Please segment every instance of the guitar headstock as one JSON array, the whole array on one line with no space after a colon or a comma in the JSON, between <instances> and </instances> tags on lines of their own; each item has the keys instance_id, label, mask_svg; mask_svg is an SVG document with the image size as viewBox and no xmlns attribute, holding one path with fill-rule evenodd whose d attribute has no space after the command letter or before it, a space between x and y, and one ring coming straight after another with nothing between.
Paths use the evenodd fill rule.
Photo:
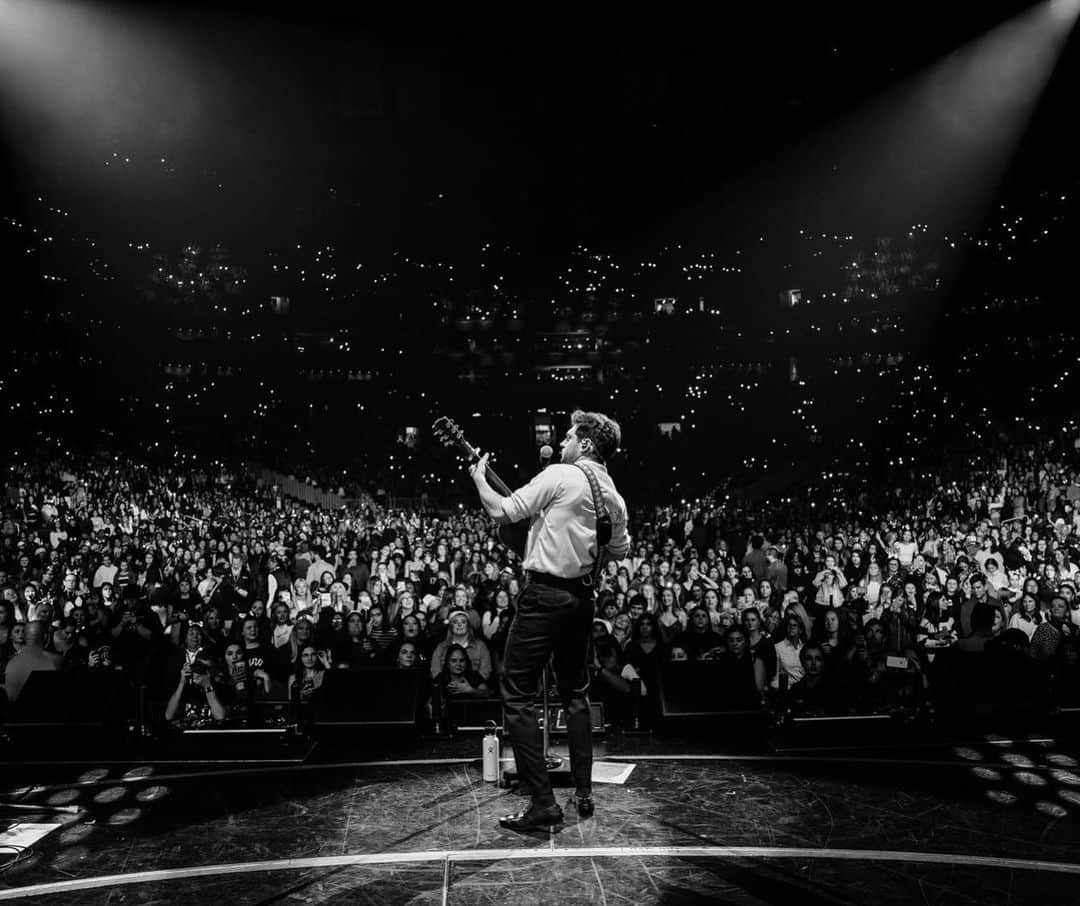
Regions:
<instances>
[{"instance_id":1,"label":"guitar headstock","mask_svg":"<svg viewBox=\"0 0 1080 906\"><path fill-rule=\"evenodd\" d=\"M466 439L460 426L452 419L447 417L440 417L433 423L433 432L440 442L449 447L456 447L470 457L475 457L475 452Z\"/></svg>"},{"instance_id":2,"label":"guitar headstock","mask_svg":"<svg viewBox=\"0 0 1080 906\"><path fill-rule=\"evenodd\" d=\"M461 428L454 420L447 417L439 417L433 424L432 428L434 436L446 446L460 450L471 463L480 459L480 452L467 441ZM487 478L491 485L503 496L508 496L512 493L509 488L496 473L489 462L486 472ZM493 456L490 461L495 461Z\"/></svg>"}]
</instances>

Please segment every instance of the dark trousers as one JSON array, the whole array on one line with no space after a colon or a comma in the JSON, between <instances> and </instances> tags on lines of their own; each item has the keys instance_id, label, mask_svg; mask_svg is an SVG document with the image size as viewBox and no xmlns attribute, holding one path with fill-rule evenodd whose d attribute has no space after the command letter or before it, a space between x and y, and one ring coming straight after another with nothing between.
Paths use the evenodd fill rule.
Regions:
<instances>
[{"instance_id":1,"label":"dark trousers","mask_svg":"<svg viewBox=\"0 0 1080 906\"><path fill-rule=\"evenodd\" d=\"M592 751L591 718L588 697L589 675L587 659L595 604L589 588L581 594L531 581L519 596L506 644L502 686L505 719L513 747L519 779L532 793L533 805L541 809L555 803L542 748L542 739L534 703L542 673L553 653L558 694L566 713L571 770L578 794L591 792Z\"/></svg>"}]
</instances>

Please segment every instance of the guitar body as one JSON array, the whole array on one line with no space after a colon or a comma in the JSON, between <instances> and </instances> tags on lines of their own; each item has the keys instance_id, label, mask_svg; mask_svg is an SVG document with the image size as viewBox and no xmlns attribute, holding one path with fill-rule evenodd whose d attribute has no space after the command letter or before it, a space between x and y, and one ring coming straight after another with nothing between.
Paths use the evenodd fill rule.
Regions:
<instances>
[{"instance_id":1,"label":"guitar body","mask_svg":"<svg viewBox=\"0 0 1080 906\"><path fill-rule=\"evenodd\" d=\"M498 536L501 543L516 553L519 559L523 559L530 526L526 519L515 523L510 523L498 526Z\"/></svg>"},{"instance_id":2,"label":"guitar body","mask_svg":"<svg viewBox=\"0 0 1080 906\"><path fill-rule=\"evenodd\" d=\"M433 424L433 431L445 446L457 448L469 458L470 462L475 462L480 458L478 452L465 438L461 429L452 419L441 417ZM501 543L516 553L519 559L523 559L530 525L526 519L521 521L498 526L497 534ZM503 496L511 496L511 490L488 465L487 478L490 485Z\"/></svg>"}]
</instances>

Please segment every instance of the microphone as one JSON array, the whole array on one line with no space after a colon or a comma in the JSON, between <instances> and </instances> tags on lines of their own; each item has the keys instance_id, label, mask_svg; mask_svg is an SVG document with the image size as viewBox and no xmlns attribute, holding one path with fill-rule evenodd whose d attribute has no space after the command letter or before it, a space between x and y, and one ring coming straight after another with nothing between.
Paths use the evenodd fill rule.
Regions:
<instances>
[{"instance_id":1,"label":"microphone","mask_svg":"<svg viewBox=\"0 0 1080 906\"><path fill-rule=\"evenodd\" d=\"M545 468L550 464L554 454L553 448L549 445L545 444L539 450L540 463L541 469Z\"/></svg>"}]
</instances>

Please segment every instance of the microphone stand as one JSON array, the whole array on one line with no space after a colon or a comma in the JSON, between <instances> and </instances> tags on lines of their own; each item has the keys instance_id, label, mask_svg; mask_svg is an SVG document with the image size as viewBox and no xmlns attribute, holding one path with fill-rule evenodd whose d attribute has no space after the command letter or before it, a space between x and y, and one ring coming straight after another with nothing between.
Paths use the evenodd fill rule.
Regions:
<instances>
[{"instance_id":1,"label":"microphone stand","mask_svg":"<svg viewBox=\"0 0 1080 906\"><path fill-rule=\"evenodd\" d=\"M543 711L542 736L542 751L548 772L558 769L563 764L563 758L550 754L550 732L549 727L550 715L548 675L551 668L551 659L550 656L541 676L541 684ZM540 464L541 470L545 469L551 464L554 453L553 447L545 443L539 450Z\"/></svg>"},{"instance_id":2,"label":"microphone stand","mask_svg":"<svg viewBox=\"0 0 1080 906\"><path fill-rule=\"evenodd\" d=\"M562 766L563 758L550 754L550 737L549 724L550 716L548 675L550 667L550 660L545 666L541 678L542 699L543 703L542 748L546 766L549 772Z\"/></svg>"}]
</instances>

